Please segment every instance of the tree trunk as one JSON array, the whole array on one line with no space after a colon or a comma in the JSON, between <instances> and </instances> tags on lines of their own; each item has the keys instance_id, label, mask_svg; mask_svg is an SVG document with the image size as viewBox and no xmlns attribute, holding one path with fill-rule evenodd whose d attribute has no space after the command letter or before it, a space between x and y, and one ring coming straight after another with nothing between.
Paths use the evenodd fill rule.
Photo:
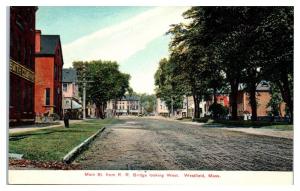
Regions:
<instances>
[{"instance_id":1,"label":"tree trunk","mask_svg":"<svg viewBox=\"0 0 300 191\"><path fill-rule=\"evenodd\" d=\"M238 87L239 83L238 80L231 80L230 82L231 90L230 95L230 99L231 115L232 115L231 118L233 120L238 120L237 111L237 107L238 91Z\"/></svg>"},{"instance_id":2,"label":"tree trunk","mask_svg":"<svg viewBox=\"0 0 300 191\"><path fill-rule=\"evenodd\" d=\"M217 90L214 86L213 91L213 103L216 104L217 104Z\"/></svg>"},{"instance_id":3,"label":"tree trunk","mask_svg":"<svg viewBox=\"0 0 300 191\"><path fill-rule=\"evenodd\" d=\"M250 102L252 114L251 120L253 121L257 121L257 109L256 94L256 84L257 83L253 82L251 83L250 84Z\"/></svg>"},{"instance_id":4,"label":"tree trunk","mask_svg":"<svg viewBox=\"0 0 300 191\"><path fill-rule=\"evenodd\" d=\"M96 105L96 109L97 108L99 112L99 116L97 117L101 117L99 118L104 119L103 106L101 103L97 103Z\"/></svg>"},{"instance_id":5,"label":"tree trunk","mask_svg":"<svg viewBox=\"0 0 300 191\"><path fill-rule=\"evenodd\" d=\"M288 74L283 72L281 74L281 81L277 80L279 81L276 82L279 88L282 95L282 97L284 101L287 105L289 109L290 115L290 123L293 123L293 99L291 93L291 91L289 87Z\"/></svg>"},{"instance_id":6,"label":"tree trunk","mask_svg":"<svg viewBox=\"0 0 300 191\"><path fill-rule=\"evenodd\" d=\"M117 99L115 99L117 98L113 99L112 103L113 101L112 115L115 116L116 116L117 104Z\"/></svg>"},{"instance_id":7,"label":"tree trunk","mask_svg":"<svg viewBox=\"0 0 300 191\"><path fill-rule=\"evenodd\" d=\"M199 96L195 95L193 95L194 101L194 110L195 108L194 114L194 118L200 118L199 101L200 102Z\"/></svg>"}]
</instances>

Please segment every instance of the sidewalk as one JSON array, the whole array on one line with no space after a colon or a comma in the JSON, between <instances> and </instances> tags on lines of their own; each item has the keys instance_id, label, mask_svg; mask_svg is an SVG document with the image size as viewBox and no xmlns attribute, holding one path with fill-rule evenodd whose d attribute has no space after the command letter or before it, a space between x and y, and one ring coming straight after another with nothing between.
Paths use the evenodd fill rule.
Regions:
<instances>
[{"instance_id":1,"label":"sidewalk","mask_svg":"<svg viewBox=\"0 0 300 191\"><path fill-rule=\"evenodd\" d=\"M260 135L275 137L291 139L293 139L294 135L294 131L284 130L265 129L261 128L240 128L236 127L238 128L221 128L219 129L223 129L231 131L235 131L247 133L249 134Z\"/></svg>"},{"instance_id":2,"label":"sidewalk","mask_svg":"<svg viewBox=\"0 0 300 191\"><path fill-rule=\"evenodd\" d=\"M214 124L214 127L217 128L230 131L236 131L246 133L248 134L261 135L275 137L291 139L295 138L294 137L294 131L290 130L281 130L271 129L257 128L247 127L249 128L243 127L235 127L227 128L223 125L218 124ZM179 122L183 124L192 125L196 125L201 127L207 123L201 123L189 121L180 121L168 118L164 120L171 120ZM157 119L159 119L158 117Z\"/></svg>"},{"instance_id":3,"label":"sidewalk","mask_svg":"<svg viewBox=\"0 0 300 191\"><path fill-rule=\"evenodd\" d=\"M64 127L64 123L61 119L59 122L59 124L47 126L41 126L41 127L34 125L26 125L13 128L11 128L9 129L9 133L14 133L23 132L34 131L42 129L46 129L58 127ZM72 124L76 123L80 123L84 120L70 120L69 123Z\"/></svg>"},{"instance_id":4,"label":"sidewalk","mask_svg":"<svg viewBox=\"0 0 300 191\"><path fill-rule=\"evenodd\" d=\"M275 137L291 139L293 139L294 135L294 131L290 130L284 130L268 129L262 128L244 127L236 127L226 128L226 126L219 124L216 124L212 125L216 128L217 128L230 131L236 131L246 133L248 134L261 135ZM189 122L180 122L186 124L202 126L206 124L207 123Z\"/></svg>"}]
</instances>

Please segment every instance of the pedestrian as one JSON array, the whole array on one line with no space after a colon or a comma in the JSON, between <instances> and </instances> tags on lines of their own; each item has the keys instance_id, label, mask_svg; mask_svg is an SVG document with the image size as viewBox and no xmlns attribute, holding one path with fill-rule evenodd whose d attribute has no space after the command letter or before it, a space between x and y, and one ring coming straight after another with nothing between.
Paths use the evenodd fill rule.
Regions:
<instances>
[{"instance_id":1,"label":"pedestrian","mask_svg":"<svg viewBox=\"0 0 300 191\"><path fill-rule=\"evenodd\" d=\"M70 115L69 117L69 111L67 110L64 115L64 122L65 128L69 128L69 119Z\"/></svg>"}]
</instances>

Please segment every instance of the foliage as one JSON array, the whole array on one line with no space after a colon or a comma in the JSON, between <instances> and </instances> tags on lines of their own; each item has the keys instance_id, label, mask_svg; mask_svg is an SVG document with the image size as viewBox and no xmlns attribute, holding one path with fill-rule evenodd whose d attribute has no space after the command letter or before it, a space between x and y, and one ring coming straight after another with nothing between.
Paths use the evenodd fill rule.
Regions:
<instances>
[{"instance_id":1,"label":"foliage","mask_svg":"<svg viewBox=\"0 0 300 191\"><path fill-rule=\"evenodd\" d=\"M173 105L173 109L181 108L182 107L182 103L183 95L186 89L180 78L180 75L179 77L174 75L173 65L172 64L168 59L164 58L165 59L161 59L159 63L159 67L156 72L154 78L155 78L156 92L156 97L161 98L166 104L170 112L172 107Z\"/></svg>"},{"instance_id":2,"label":"foliage","mask_svg":"<svg viewBox=\"0 0 300 191\"><path fill-rule=\"evenodd\" d=\"M204 117L200 118L193 118L193 121L196 122L203 123L207 123L209 119L209 117Z\"/></svg>"},{"instance_id":3,"label":"foliage","mask_svg":"<svg viewBox=\"0 0 300 191\"><path fill-rule=\"evenodd\" d=\"M170 44L170 57L168 61L170 66L161 77L172 81L160 85L158 89L163 93L164 88L169 92L179 86L185 85L186 89L184 94L191 95L194 97L194 105L198 105L199 101L208 94L216 94L222 90L225 85L230 84L230 103L233 121L237 119L237 97L239 89L239 85L243 84L250 95L250 101L253 119L256 120L257 113L256 92L257 85L263 80L271 81L277 85L280 91L283 99L287 104L292 118L293 114L293 7L193 7L183 14L184 18L189 19L189 23L181 23L172 25L168 33L172 35L172 40ZM175 87L169 84L175 79L180 79ZM199 117L198 107L195 107L195 117Z\"/></svg>"},{"instance_id":4,"label":"foliage","mask_svg":"<svg viewBox=\"0 0 300 191\"><path fill-rule=\"evenodd\" d=\"M280 109L279 111L280 102L281 104L283 100L281 96L280 91L276 85L272 83L271 86L271 90L270 88L271 94L271 98L266 107L270 107L271 109L269 114L273 116L279 116L280 114Z\"/></svg>"},{"instance_id":5,"label":"foliage","mask_svg":"<svg viewBox=\"0 0 300 191\"><path fill-rule=\"evenodd\" d=\"M223 106L223 105L217 103L213 103L209 108L209 110L212 114L214 119L215 118L219 118L223 116L225 116L229 113L229 109L228 108Z\"/></svg>"},{"instance_id":6,"label":"foliage","mask_svg":"<svg viewBox=\"0 0 300 191\"><path fill-rule=\"evenodd\" d=\"M145 112L149 114L149 113L153 113L155 111L156 103L156 96L154 95L149 95L144 93L142 94L138 94L139 98L140 96L140 101L141 107L143 107Z\"/></svg>"},{"instance_id":7,"label":"foliage","mask_svg":"<svg viewBox=\"0 0 300 191\"><path fill-rule=\"evenodd\" d=\"M86 94L88 95L87 100L95 103L99 111L100 117L104 119L104 109L108 100L114 99L117 100L123 97L125 93L133 90L129 86L130 75L123 73L119 71L119 65L116 63L118 62L97 60L97 61L84 62L80 61L73 62L73 67L77 70L78 74L78 78L82 81L86 80L89 81L86 90ZM81 89L83 84L81 82Z\"/></svg>"}]
</instances>

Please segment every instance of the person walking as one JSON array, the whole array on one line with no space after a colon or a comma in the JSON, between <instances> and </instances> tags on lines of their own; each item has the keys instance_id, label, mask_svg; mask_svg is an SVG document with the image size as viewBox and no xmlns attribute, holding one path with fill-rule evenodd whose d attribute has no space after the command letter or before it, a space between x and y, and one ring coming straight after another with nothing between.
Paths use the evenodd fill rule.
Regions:
<instances>
[{"instance_id":1,"label":"person walking","mask_svg":"<svg viewBox=\"0 0 300 191\"><path fill-rule=\"evenodd\" d=\"M64 115L64 122L65 128L69 128L69 120L70 116L69 115L69 111L67 110Z\"/></svg>"}]
</instances>

